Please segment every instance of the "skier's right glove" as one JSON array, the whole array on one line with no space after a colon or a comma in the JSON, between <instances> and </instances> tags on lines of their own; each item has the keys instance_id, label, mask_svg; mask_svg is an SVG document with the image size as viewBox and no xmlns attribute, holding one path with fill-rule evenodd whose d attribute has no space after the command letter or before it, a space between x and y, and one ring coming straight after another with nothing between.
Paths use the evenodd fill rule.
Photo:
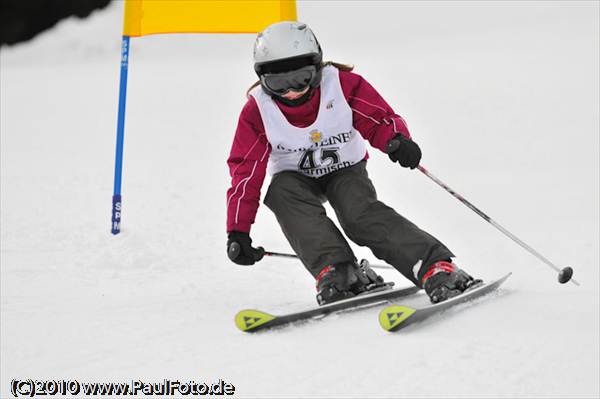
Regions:
<instances>
[{"instance_id":1,"label":"skier's right glove","mask_svg":"<svg viewBox=\"0 0 600 399\"><path fill-rule=\"evenodd\" d=\"M248 233L235 231L228 232L227 251L228 257L235 263L241 265L252 265L263 258L265 251L262 247L255 248L251 246L252 240Z\"/></svg>"},{"instance_id":2,"label":"skier's right glove","mask_svg":"<svg viewBox=\"0 0 600 399\"><path fill-rule=\"evenodd\" d=\"M398 134L387 143L386 151L389 157L392 162L399 162L402 167L408 167L412 169L416 168L419 164L422 154L418 145L410 139L400 134Z\"/></svg>"}]
</instances>

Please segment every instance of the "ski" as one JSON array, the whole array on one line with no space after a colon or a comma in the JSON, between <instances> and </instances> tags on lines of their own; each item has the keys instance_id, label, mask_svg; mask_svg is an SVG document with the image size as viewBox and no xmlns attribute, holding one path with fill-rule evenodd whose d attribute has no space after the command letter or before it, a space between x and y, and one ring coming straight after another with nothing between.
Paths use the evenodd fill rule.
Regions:
<instances>
[{"instance_id":1,"label":"ski","mask_svg":"<svg viewBox=\"0 0 600 399\"><path fill-rule=\"evenodd\" d=\"M411 295L419 291L419 287L413 286L413 287L398 289L388 289L371 293L364 294L348 299L335 302L327 305L319 306L306 310L283 315L273 315L254 309L249 309L243 310L237 313L234 320L237 327L244 332L254 332L297 322L305 321L328 315L332 313L343 311L351 311L364 308L369 305L373 306L380 303L389 301Z\"/></svg>"},{"instance_id":2,"label":"ski","mask_svg":"<svg viewBox=\"0 0 600 399\"><path fill-rule=\"evenodd\" d=\"M509 273L503 277L489 283L482 283L459 295L442 302L419 308L412 308L407 306L397 305L391 305L383 309L379 315L379 322L382 328L388 331L394 332L420 321L424 320L449 308L485 295L497 289L512 273Z\"/></svg>"}]
</instances>

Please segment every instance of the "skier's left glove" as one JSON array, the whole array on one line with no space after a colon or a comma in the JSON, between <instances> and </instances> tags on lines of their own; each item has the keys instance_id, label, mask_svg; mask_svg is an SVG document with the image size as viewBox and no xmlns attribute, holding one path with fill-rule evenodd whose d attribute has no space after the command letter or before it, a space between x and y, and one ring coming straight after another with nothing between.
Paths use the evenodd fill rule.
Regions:
<instances>
[{"instance_id":1,"label":"skier's left glove","mask_svg":"<svg viewBox=\"0 0 600 399\"><path fill-rule=\"evenodd\" d=\"M399 134L392 139L387 143L386 151L390 159L394 162L399 162L401 166L413 169L418 166L422 155L420 148L414 141L400 134Z\"/></svg>"},{"instance_id":2,"label":"skier's left glove","mask_svg":"<svg viewBox=\"0 0 600 399\"><path fill-rule=\"evenodd\" d=\"M249 235L249 233L234 231L228 232L227 250L228 258L235 263L241 265L252 265L263 258L265 252L264 248L260 247L256 248L252 247L252 240Z\"/></svg>"}]
</instances>

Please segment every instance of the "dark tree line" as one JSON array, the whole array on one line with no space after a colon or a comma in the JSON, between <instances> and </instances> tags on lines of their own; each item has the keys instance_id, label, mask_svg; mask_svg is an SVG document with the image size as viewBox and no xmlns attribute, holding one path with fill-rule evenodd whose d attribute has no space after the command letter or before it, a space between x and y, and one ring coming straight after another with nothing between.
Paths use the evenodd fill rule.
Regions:
<instances>
[{"instance_id":1,"label":"dark tree line","mask_svg":"<svg viewBox=\"0 0 600 399\"><path fill-rule=\"evenodd\" d=\"M0 45L6 44L11 45L29 40L38 34L52 27L58 22L63 19L72 16L76 16L80 18L84 18L90 15L94 10L104 8L109 4L111 0L0 0Z\"/></svg>"}]
</instances>

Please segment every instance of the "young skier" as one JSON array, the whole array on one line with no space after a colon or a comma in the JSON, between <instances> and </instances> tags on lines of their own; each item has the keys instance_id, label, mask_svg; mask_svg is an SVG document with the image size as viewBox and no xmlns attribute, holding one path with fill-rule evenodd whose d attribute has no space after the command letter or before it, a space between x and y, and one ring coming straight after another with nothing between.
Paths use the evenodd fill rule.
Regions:
<instances>
[{"instance_id":1,"label":"young skier","mask_svg":"<svg viewBox=\"0 0 600 399\"><path fill-rule=\"evenodd\" d=\"M260 193L268 164L272 178L264 202L274 213L289 243L306 268L316 280L318 304L324 304L351 297L383 284L383 279L364 265L358 265L353 251L334 223L327 216L322 203L329 201L346 235L356 244L370 248L375 256L391 265L416 285L424 288L433 303L439 302L459 294L478 281L452 263L453 254L442 243L378 200L375 190L366 170L368 156L366 143L388 154L391 161L412 169L418 166L421 158L421 150L411 137L405 122L364 78L352 72L350 66L322 61L322 50L315 36L306 24L295 22L281 22L269 26L258 35L254 47L254 68L260 80L248 92L248 100L241 113L228 161L232 183L227 193L227 212L228 252L236 242L241 250L233 262L243 265L251 265L262 258L265 250L253 247L249 233L259 205Z\"/></svg>"}]
</instances>

